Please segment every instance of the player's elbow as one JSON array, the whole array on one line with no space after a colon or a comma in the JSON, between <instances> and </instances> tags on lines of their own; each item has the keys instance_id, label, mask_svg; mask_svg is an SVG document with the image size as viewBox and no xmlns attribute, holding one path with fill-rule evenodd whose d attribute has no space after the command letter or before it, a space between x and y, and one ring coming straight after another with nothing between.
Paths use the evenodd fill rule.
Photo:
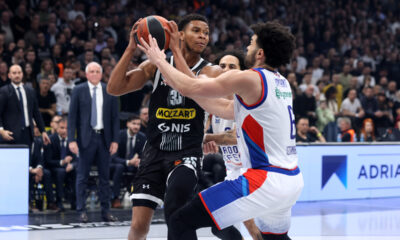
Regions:
<instances>
[{"instance_id":1,"label":"player's elbow","mask_svg":"<svg viewBox=\"0 0 400 240\"><path fill-rule=\"evenodd\" d=\"M111 95L116 96L120 96L121 94L118 88L116 87L118 86L114 86L117 84L112 84L110 81L107 85L107 89L106 87L107 93L109 93Z\"/></svg>"}]
</instances>

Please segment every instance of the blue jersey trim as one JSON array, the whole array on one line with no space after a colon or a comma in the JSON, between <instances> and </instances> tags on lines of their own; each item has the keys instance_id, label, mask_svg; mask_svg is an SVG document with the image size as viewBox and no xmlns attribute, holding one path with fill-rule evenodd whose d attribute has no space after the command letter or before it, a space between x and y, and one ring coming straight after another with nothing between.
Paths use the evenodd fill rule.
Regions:
<instances>
[{"instance_id":1,"label":"blue jersey trim","mask_svg":"<svg viewBox=\"0 0 400 240\"><path fill-rule=\"evenodd\" d=\"M268 155L262 150L260 148L248 135L246 131L242 128L243 135L249 152L250 158L250 160L252 168L257 169L263 166L267 166L270 165L268 157Z\"/></svg>"},{"instance_id":2,"label":"blue jersey trim","mask_svg":"<svg viewBox=\"0 0 400 240\"><path fill-rule=\"evenodd\" d=\"M266 78L262 70L264 69L262 68L254 68L250 70L252 70L260 74L264 88L264 93L260 101L259 101L254 105L247 105L241 98L241 97L235 94L235 95L237 99L241 104L244 107L248 110L254 109L255 108L259 106L266 100L268 93L268 87L267 83Z\"/></svg>"}]
</instances>

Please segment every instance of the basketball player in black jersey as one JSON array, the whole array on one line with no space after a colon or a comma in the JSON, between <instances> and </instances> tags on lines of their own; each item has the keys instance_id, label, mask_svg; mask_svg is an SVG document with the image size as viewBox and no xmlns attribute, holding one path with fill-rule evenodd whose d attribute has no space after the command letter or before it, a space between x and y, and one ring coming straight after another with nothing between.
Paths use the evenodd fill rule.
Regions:
<instances>
[{"instance_id":1,"label":"basketball player in black jersey","mask_svg":"<svg viewBox=\"0 0 400 240\"><path fill-rule=\"evenodd\" d=\"M150 99L149 112L149 119L147 131L148 140L144 150L142 159L134 183L134 189L131 197L133 205L132 212L132 221L128 239L133 240L145 239L156 207L164 203L164 211L167 224L170 216L176 210L184 205L193 195L197 181L197 173L200 168L200 162L202 155L202 150L204 110L191 99L183 96L163 82L163 78L155 65L147 61L143 62L134 70L127 72L128 66L137 47L134 37L138 21L133 26L130 35L130 41L124 53L112 72L107 88L108 92L113 95L120 95L141 89L148 80L153 80L153 92ZM203 74L213 78L223 71L217 66L212 66L206 61L202 59L200 55L207 46L209 39L209 29L207 20L203 15L189 14L181 19L179 25L181 48L171 48L173 55L180 54L186 62L194 75ZM168 61L175 66L174 56Z\"/></svg>"}]
</instances>

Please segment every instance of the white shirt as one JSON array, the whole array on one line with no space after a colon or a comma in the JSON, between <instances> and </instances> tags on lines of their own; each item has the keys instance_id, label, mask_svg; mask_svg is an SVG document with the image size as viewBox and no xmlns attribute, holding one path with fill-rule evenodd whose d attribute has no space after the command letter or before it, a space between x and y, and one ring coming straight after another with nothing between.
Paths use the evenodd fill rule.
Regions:
<instances>
[{"instance_id":1,"label":"white shirt","mask_svg":"<svg viewBox=\"0 0 400 240\"><path fill-rule=\"evenodd\" d=\"M19 87L20 89L23 101L23 108L25 119L25 127L29 127L30 126L29 122L27 100L25 89L23 87L23 83L17 85L13 83L11 83L14 88L18 99L19 99L19 94L17 88Z\"/></svg>"},{"instance_id":2,"label":"white shirt","mask_svg":"<svg viewBox=\"0 0 400 240\"><path fill-rule=\"evenodd\" d=\"M103 107L102 109L103 103L103 97L102 86L100 82L96 87L97 87L96 92L96 100L97 118L97 124L95 128L93 129L100 130L104 128L103 119ZM94 85L88 81L89 88L91 98L93 95L93 88L96 86Z\"/></svg>"},{"instance_id":3,"label":"white shirt","mask_svg":"<svg viewBox=\"0 0 400 240\"><path fill-rule=\"evenodd\" d=\"M358 98L354 99L354 102L351 102L349 98L347 98L342 102L341 107L341 113L343 110L347 110L355 114L357 113L357 109L361 108L361 104Z\"/></svg>"},{"instance_id":4,"label":"white shirt","mask_svg":"<svg viewBox=\"0 0 400 240\"><path fill-rule=\"evenodd\" d=\"M129 129L127 129L127 140L126 147L127 151L126 151L128 154L128 151L130 155L131 153L129 152L131 149L129 149L129 140L131 137L132 144L132 150L134 149L135 145L136 138L136 134L132 136L129 131Z\"/></svg>"},{"instance_id":5,"label":"white shirt","mask_svg":"<svg viewBox=\"0 0 400 240\"><path fill-rule=\"evenodd\" d=\"M57 111L62 111L62 113L67 113L69 112L69 108L72 91L76 84L71 81L67 84L64 80L65 79L60 78L57 82L58 83L54 84L51 88L51 91L53 91L56 97L57 103Z\"/></svg>"}]
</instances>

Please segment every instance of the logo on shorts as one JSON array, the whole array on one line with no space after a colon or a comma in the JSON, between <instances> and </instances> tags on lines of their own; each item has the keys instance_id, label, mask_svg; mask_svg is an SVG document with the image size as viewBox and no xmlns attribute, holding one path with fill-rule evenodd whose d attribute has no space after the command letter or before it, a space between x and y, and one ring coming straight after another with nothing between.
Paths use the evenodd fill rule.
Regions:
<instances>
[{"instance_id":1,"label":"logo on shorts","mask_svg":"<svg viewBox=\"0 0 400 240\"><path fill-rule=\"evenodd\" d=\"M347 156L345 155L334 155L332 156L322 156L322 180L321 189L323 189L327 182L328 182L332 175L336 174L340 181L341 181L345 188L347 188Z\"/></svg>"},{"instance_id":2,"label":"logo on shorts","mask_svg":"<svg viewBox=\"0 0 400 240\"><path fill-rule=\"evenodd\" d=\"M150 189L150 184L143 184L142 187L144 189Z\"/></svg>"},{"instance_id":3,"label":"logo on shorts","mask_svg":"<svg viewBox=\"0 0 400 240\"><path fill-rule=\"evenodd\" d=\"M182 161L181 160L177 160L174 162L174 166L176 166L182 163Z\"/></svg>"}]
</instances>

